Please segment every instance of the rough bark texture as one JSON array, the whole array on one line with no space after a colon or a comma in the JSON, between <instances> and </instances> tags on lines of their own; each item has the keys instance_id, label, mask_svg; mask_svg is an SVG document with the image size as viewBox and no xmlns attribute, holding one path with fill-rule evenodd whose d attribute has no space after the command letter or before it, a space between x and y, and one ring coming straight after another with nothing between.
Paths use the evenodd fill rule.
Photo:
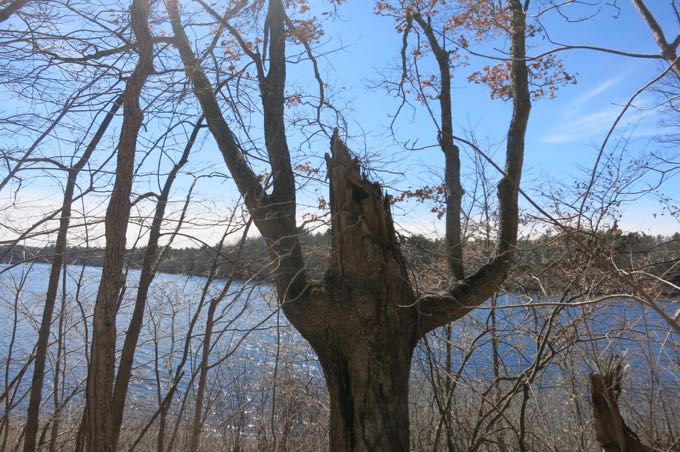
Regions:
<instances>
[{"instance_id":1,"label":"rough bark texture","mask_svg":"<svg viewBox=\"0 0 680 452\"><path fill-rule=\"evenodd\" d=\"M338 137L336 132L332 139L332 157L327 156L332 218L333 255L330 267L319 291L308 295L314 317L309 318L310 310L301 310L298 302L283 307L287 316L309 341L317 353L325 374L331 401L330 436L330 451L400 451L409 449L408 382L412 352L418 338L414 299L401 253L397 244L389 206L379 185L371 183L361 175L358 162Z\"/></svg>"},{"instance_id":2,"label":"rough bark texture","mask_svg":"<svg viewBox=\"0 0 680 452\"><path fill-rule=\"evenodd\" d=\"M126 85L124 93L124 113L118 151L115 183L107 210L105 222L106 247L101 279L94 310L92 347L86 393L86 415L87 451L116 451L116 439L114 434L112 410L115 364L116 325L117 303L124 280L122 271L125 253L126 234L131 205L130 198L138 134L143 120L143 112L139 104L140 95L146 79L153 71L153 45L148 25L149 5L147 0L134 0L131 6L131 24L138 41L139 60Z\"/></svg>"},{"instance_id":3,"label":"rough bark texture","mask_svg":"<svg viewBox=\"0 0 680 452\"><path fill-rule=\"evenodd\" d=\"M618 405L618 399L621 393L621 387L623 375L623 361L621 356L612 356L604 373L590 373L591 403L593 411L596 439L605 452L651 452L652 449L642 444L637 436L626 424L620 412Z\"/></svg>"},{"instance_id":4,"label":"rough bark texture","mask_svg":"<svg viewBox=\"0 0 680 452\"><path fill-rule=\"evenodd\" d=\"M63 198L58 234L55 245L54 256L49 277L45 303L36 345L36 355L25 429L24 452L33 452L36 448L36 442L39 423L39 410L41 402L46 359L49 343L50 331L59 285L59 278L65 258L68 231L70 224L71 212L75 188L78 175L91 156L119 108L123 98L118 97L113 104L82 156L74 166L68 169L68 176Z\"/></svg>"}]
</instances>

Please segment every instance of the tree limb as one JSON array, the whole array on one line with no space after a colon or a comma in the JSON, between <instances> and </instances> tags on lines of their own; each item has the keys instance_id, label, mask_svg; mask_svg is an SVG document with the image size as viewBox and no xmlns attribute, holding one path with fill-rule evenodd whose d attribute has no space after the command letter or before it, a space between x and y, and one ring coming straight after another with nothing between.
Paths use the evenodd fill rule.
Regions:
<instances>
[{"instance_id":1,"label":"tree limb","mask_svg":"<svg viewBox=\"0 0 680 452\"><path fill-rule=\"evenodd\" d=\"M461 317L486 300L500 287L511 267L513 254L517 240L519 216L518 197L524 153L524 142L531 104L528 82L525 39L526 17L521 2L517 0L509 0L512 11L512 76L513 110L512 117L508 131L505 173L498 185L499 209L499 222L498 243L495 256L472 275L455 284L445 294L437 295L431 294L420 298L418 307L421 314L421 328L423 333Z\"/></svg>"},{"instance_id":2,"label":"tree limb","mask_svg":"<svg viewBox=\"0 0 680 452\"><path fill-rule=\"evenodd\" d=\"M446 209L446 227L447 257L449 268L455 280L460 280L464 278L463 252L461 218L462 199L464 192L460 180L460 166L459 147L454 143L451 87L450 54L440 44L435 34L430 21L427 21L417 12L413 17L425 34L436 59L440 71L439 90L440 117L441 127L437 134L440 147L445 157Z\"/></svg>"},{"instance_id":3,"label":"tree limb","mask_svg":"<svg viewBox=\"0 0 680 452\"><path fill-rule=\"evenodd\" d=\"M264 110L265 141L274 179L273 195L268 195L250 166L243 157L243 153L223 115L210 82L194 54L182 24L177 0L167 0L165 4L170 18L177 45L187 76L193 83L195 95L199 101L210 130L258 229L267 242L269 253L273 261L278 263L277 286L281 300L286 297L297 298L307 289L303 258L297 234L295 211L295 185L285 133L283 87L285 83L285 32L283 22L283 6L280 0L271 0L268 14L267 25L272 36L270 47L270 65L269 72L264 79L260 79L260 89Z\"/></svg>"},{"instance_id":4,"label":"tree limb","mask_svg":"<svg viewBox=\"0 0 680 452\"><path fill-rule=\"evenodd\" d=\"M11 17L15 13L21 9L29 0L15 0L7 6L0 11L0 23L5 21Z\"/></svg>"}]
</instances>

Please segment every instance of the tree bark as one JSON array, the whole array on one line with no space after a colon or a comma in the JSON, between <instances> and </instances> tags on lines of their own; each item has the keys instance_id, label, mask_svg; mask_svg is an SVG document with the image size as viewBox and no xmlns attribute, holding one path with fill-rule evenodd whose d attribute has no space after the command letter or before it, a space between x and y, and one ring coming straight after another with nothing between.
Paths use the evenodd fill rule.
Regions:
<instances>
[{"instance_id":1,"label":"tree bark","mask_svg":"<svg viewBox=\"0 0 680 452\"><path fill-rule=\"evenodd\" d=\"M414 299L403 259L397 243L389 207L379 185L371 183L361 175L359 164L335 132L331 141L332 157L326 156L330 181L333 242L332 262L323 282L311 290L305 302L300 300L284 305L284 311L289 319L302 333L316 351L326 377L331 403L330 430L330 451L406 451L409 446L408 385L412 353L419 336Z\"/></svg>"},{"instance_id":2,"label":"tree bark","mask_svg":"<svg viewBox=\"0 0 680 452\"><path fill-rule=\"evenodd\" d=\"M117 301L124 282L123 270L126 236L131 204L130 198L138 134L143 120L143 112L139 104L141 92L147 78L153 71L153 45L148 25L149 5L148 0L134 0L131 6L131 24L138 41L139 60L126 85L124 93L124 113L120 136L116 170L116 179L106 215L105 226L106 247L101 279L94 310L91 358L86 389L86 426L88 451L115 451L116 447L112 414L115 364L116 326Z\"/></svg>"},{"instance_id":3,"label":"tree bark","mask_svg":"<svg viewBox=\"0 0 680 452\"><path fill-rule=\"evenodd\" d=\"M621 387L623 376L623 359L617 355L613 355L610 359L604 373L590 373L591 405L593 410L594 424L597 441L605 452L651 452L652 449L642 444L637 436L626 424L619 411L618 400L621 393Z\"/></svg>"},{"instance_id":4,"label":"tree bark","mask_svg":"<svg viewBox=\"0 0 680 452\"><path fill-rule=\"evenodd\" d=\"M29 0L16 0L11 2L5 7L0 11L0 23L5 21L10 18L10 17L21 9Z\"/></svg>"},{"instance_id":5,"label":"tree bark","mask_svg":"<svg viewBox=\"0 0 680 452\"><path fill-rule=\"evenodd\" d=\"M330 429L330 451L409 451L408 385L413 345L402 339L387 338L382 334L372 334L368 330L333 338L332 344L325 344L324 352L317 350L325 375L331 402Z\"/></svg>"}]
</instances>

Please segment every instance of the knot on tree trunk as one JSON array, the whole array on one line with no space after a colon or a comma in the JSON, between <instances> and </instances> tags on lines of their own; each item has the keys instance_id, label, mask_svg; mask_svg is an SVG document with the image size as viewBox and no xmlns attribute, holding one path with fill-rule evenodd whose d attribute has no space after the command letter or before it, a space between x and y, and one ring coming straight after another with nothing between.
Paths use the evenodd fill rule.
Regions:
<instances>
[{"instance_id":1,"label":"knot on tree trunk","mask_svg":"<svg viewBox=\"0 0 680 452\"><path fill-rule=\"evenodd\" d=\"M331 148L332 156L326 156L330 186L330 202L332 218L333 252L330 268L330 274L343 279L368 284L376 279L376 274L396 274L406 279L406 272L396 239L389 201L383 193L380 185L370 181L362 174L360 164L340 138L336 129L331 140Z\"/></svg>"}]
</instances>

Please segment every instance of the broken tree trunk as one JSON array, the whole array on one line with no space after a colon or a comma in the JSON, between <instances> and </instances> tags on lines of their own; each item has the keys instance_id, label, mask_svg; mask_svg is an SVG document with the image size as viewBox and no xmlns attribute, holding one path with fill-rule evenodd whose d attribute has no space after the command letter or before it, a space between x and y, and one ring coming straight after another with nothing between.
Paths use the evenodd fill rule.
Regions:
<instances>
[{"instance_id":1,"label":"broken tree trunk","mask_svg":"<svg viewBox=\"0 0 680 452\"><path fill-rule=\"evenodd\" d=\"M330 203L332 211L333 255L330 268L321 284L308 294L309 302L284 304L288 318L303 332L317 353L327 381L331 403L330 436L330 450L347 451L406 451L409 446L408 383L412 353L418 338L414 296L396 239L389 205L379 185L370 182L362 176L358 162L335 133L332 140L332 157L326 156L330 181ZM311 311L303 308L312 304Z\"/></svg>"},{"instance_id":2,"label":"broken tree trunk","mask_svg":"<svg viewBox=\"0 0 680 452\"><path fill-rule=\"evenodd\" d=\"M623 375L623 357L614 354L609 360L608 364L603 373L590 373L591 400L597 441L605 452L651 452L652 449L642 444L637 436L626 424L619 410L618 399L621 393L621 386Z\"/></svg>"}]
</instances>

